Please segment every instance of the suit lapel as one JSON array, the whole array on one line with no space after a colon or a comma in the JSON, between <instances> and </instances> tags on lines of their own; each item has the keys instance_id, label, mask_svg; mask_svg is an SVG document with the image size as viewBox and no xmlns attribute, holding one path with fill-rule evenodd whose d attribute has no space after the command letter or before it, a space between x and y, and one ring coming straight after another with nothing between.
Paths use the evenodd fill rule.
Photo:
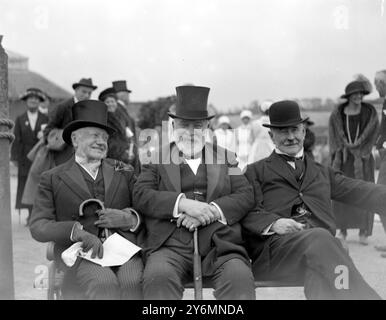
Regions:
<instances>
[{"instance_id":1,"label":"suit lapel","mask_svg":"<svg viewBox=\"0 0 386 320\"><path fill-rule=\"evenodd\" d=\"M163 170L160 171L160 174L166 176L166 180L168 184L167 188L173 189L177 192L181 192L181 182L180 169L179 165L172 163L170 164L162 164L161 167Z\"/></svg>"},{"instance_id":2,"label":"suit lapel","mask_svg":"<svg viewBox=\"0 0 386 320\"><path fill-rule=\"evenodd\" d=\"M299 188L299 184L296 180L295 175L291 172L291 168L289 166L280 156L275 153L274 151L268 159L269 166L271 170L275 172L286 180L292 185L296 188Z\"/></svg>"},{"instance_id":3,"label":"suit lapel","mask_svg":"<svg viewBox=\"0 0 386 320\"><path fill-rule=\"evenodd\" d=\"M78 166L73 158L68 161L68 168L63 171L60 175L62 180L67 186L70 189L83 200L88 199L92 197L87 186L80 168Z\"/></svg>"},{"instance_id":4,"label":"suit lapel","mask_svg":"<svg viewBox=\"0 0 386 320\"><path fill-rule=\"evenodd\" d=\"M31 124L29 120L27 112L26 111L23 115L22 119L22 123L27 129L31 134L34 134L34 131L32 129Z\"/></svg>"},{"instance_id":5,"label":"suit lapel","mask_svg":"<svg viewBox=\"0 0 386 320\"><path fill-rule=\"evenodd\" d=\"M306 155L305 156L305 162L306 166L304 177L301 186L302 189L306 188L310 183L314 180L318 173L318 171L315 164L313 160Z\"/></svg>"},{"instance_id":6,"label":"suit lapel","mask_svg":"<svg viewBox=\"0 0 386 320\"><path fill-rule=\"evenodd\" d=\"M101 166L102 168L104 182L105 196L105 207L110 207L116 193L116 191L120 183L121 175L118 174L115 170L113 166L109 164L105 161L103 161Z\"/></svg>"}]
</instances>

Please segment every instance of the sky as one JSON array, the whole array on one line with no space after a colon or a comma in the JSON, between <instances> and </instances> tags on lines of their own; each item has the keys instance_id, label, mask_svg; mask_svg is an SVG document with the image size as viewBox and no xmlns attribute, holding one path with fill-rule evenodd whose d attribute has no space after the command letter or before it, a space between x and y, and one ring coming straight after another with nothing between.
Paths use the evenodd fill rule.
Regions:
<instances>
[{"instance_id":1,"label":"sky","mask_svg":"<svg viewBox=\"0 0 386 320\"><path fill-rule=\"evenodd\" d=\"M362 73L372 81L377 70L386 69L386 0L177 0L4 0L0 0L0 34L4 35L3 46L8 49L28 56L31 70L38 72L71 92L71 84L83 77L91 77L98 88L94 95L111 85L112 80L126 79L131 92L131 101L146 101L176 93L174 87L188 83L210 87L209 101L220 110L228 110L235 107L246 106L253 100L318 97L325 98L335 98L342 94L347 83L352 80L355 74Z\"/></svg>"}]
</instances>

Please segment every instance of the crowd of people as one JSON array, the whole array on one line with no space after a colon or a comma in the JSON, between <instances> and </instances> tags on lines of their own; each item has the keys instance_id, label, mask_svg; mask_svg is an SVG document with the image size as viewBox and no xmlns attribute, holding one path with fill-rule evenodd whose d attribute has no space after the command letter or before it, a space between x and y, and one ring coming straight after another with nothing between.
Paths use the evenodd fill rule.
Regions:
<instances>
[{"instance_id":1,"label":"crowd of people","mask_svg":"<svg viewBox=\"0 0 386 320\"><path fill-rule=\"evenodd\" d=\"M350 82L329 119L330 166L325 166L314 160L315 134L311 131L312 120L301 114L298 103L290 100L262 102L258 118L248 109L240 113L240 125L234 129L228 115L217 116L208 112L209 88L190 85L176 87L176 101L169 107L166 139L141 158L138 146L138 130L134 119L129 115L130 101L126 81L113 81L111 87L102 90L97 100L91 97L97 87L89 77L73 83L74 97L53 107L47 115L38 110L45 99L44 94L39 88L30 88L20 98L26 102L27 111L16 119L15 140L11 149L11 159L19 169L16 208L27 208L29 212L28 223L33 238L42 242L54 241L56 259L66 274L66 283L76 283L82 298L93 299L181 299L186 282L192 277L194 243L192 232L198 230L203 276L211 279L217 299L255 299L254 279L261 277L273 280L294 277L303 282L306 297L312 299L379 299L378 294L365 282L346 250L347 229L359 229L360 243L366 246L371 235L375 212L379 214L386 232L386 151L386 69L376 73L375 86L380 96L376 103L383 103L381 124L372 101L362 101L370 91L368 83L361 79ZM62 260L62 254L74 243L81 242L84 251L91 250L93 256L103 257L103 236L101 230L106 228L141 246L143 250L119 267L105 268L79 257L71 267ZM350 276L350 287L342 290L335 286L336 265L347 266ZM91 208L83 215L78 214L80 205L90 199L97 199L105 205L102 209ZM375 184L373 146L378 149L382 160L377 184ZM63 290L74 297L74 286L68 285ZM386 245L378 248L386 258ZM337 228L341 239L335 237Z\"/></svg>"}]
</instances>

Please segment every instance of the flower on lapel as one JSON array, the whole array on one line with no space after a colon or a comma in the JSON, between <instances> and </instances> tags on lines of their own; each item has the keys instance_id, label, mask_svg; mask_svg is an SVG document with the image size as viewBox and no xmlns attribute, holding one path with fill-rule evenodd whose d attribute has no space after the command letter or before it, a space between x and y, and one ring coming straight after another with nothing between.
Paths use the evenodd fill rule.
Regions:
<instances>
[{"instance_id":1,"label":"flower on lapel","mask_svg":"<svg viewBox=\"0 0 386 320\"><path fill-rule=\"evenodd\" d=\"M118 160L114 160L114 171L134 171L134 168L129 164L127 164L123 162Z\"/></svg>"},{"instance_id":2,"label":"flower on lapel","mask_svg":"<svg viewBox=\"0 0 386 320\"><path fill-rule=\"evenodd\" d=\"M27 120L25 123L26 126L29 126L29 122Z\"/></svg>"}]
</instances>

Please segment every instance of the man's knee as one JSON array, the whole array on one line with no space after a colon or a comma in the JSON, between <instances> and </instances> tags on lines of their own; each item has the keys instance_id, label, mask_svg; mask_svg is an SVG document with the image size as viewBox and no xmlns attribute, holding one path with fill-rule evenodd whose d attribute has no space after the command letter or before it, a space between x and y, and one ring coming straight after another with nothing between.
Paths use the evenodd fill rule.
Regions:
<instances>
[{"instance_id":1,"label":"man's knee","mask_svg":"<svg viewBox=\"0 0 386 320\"><path fill-rule=\"evenodd\" d=\"M219 270L220 274L216 277L218 285L215 285L216 292L215 294L218 299L239 299L243 300L248 299L255 299L255 294L254 279L253 274L250 267L245 262L238 258L234 258L229 260L222 265Z\"/></svg>"},{"instance_id":2,"label":"man's knee","mask_svg":"<svg viewBox=\"0 0 386 320\"><path fill-rule=\"evenodd\" d=\"M120 287L117 278L114 276L105 276L103 277L94 277L88 284L86 291L86 295L93 299L120 299Z\"/></svg>"}]
</instances>

